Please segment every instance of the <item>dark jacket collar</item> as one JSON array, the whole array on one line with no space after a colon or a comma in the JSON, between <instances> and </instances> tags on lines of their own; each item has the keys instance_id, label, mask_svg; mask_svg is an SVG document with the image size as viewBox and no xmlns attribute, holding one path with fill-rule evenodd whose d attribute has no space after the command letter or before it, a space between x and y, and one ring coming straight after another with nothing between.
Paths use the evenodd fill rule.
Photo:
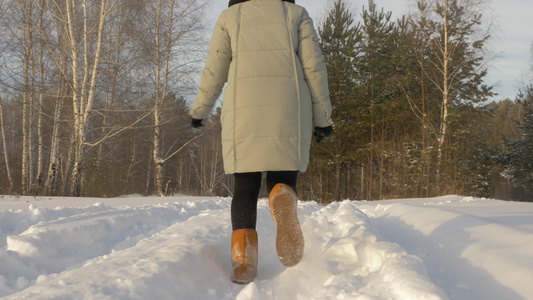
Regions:
<instances>
[{"instance_id":1,"label":"dark jacket collar","mask_svg":"<svg viewBox=\"0 0 533 300\"><path fill-rule=\"evenodd\" d=\"M230 0L228 6L228 7L232 7L230 6L240 3L242 3L250 0ZM283 1L293 3L295 3L295 0L281 0Z\"/></svg>"}]
</instances>

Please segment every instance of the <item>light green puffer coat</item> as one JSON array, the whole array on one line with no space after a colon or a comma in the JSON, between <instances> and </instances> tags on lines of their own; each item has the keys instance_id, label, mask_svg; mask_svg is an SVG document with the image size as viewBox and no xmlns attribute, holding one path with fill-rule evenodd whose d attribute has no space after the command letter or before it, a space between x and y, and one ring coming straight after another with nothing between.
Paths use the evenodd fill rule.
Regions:
<instances>
[{"instance_id":1,"label":"light green puffer coat","mask_svg":"<svg viewBox=\"0 0 533 300\"><path fill-rule=\"evenodd\" d=\"M231 7L222 12L215 27L211 42L205 67L202 73L199 91L190 113L191 118L204 119L209 116L226 82L221 112L223 158L226 174L263 171L305 171L309 161L309 154L313 128L332 125L326 66L319 46L318 37L310 17L303 7L279 0L252 0Z\"/></svg>"}]
</instances>

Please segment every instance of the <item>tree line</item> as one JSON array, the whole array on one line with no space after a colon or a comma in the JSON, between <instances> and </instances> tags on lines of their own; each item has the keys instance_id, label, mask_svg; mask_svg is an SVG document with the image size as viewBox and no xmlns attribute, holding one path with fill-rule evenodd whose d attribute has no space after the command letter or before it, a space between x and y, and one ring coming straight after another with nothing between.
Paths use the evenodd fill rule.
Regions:
<instances>
[{"instance_id":1,"label":"tree line","mask_svg":"<svg viewBox=\"0 0 533 300\"><path fill-rule=\"evenodd\" d=\"M185 151L177 151L195 135L185 125L187 104L183 97L192 86L193 75L205 52L204 33L206 0L160 0L154 1L126 0L101 0L97 1L77 0L6 0L1 3L0 83L2 87L1 102L2 155L2 191L6 193L60 195L92 195L109 196L124 193L163 194L175 189L174 180L193 190L194 181L181 173L176 176L175 170L183 171L183 164L189 165Z\"/></svg>"},{"instance_id":2,"label":"tree line","mask_svg":"<svg viewBox=\"0 0 533 300\"><path fill-rule=\"evenodd\" d=\"M197 76L206 52L205 12L207 0L98 0L0 0L0 136L0 192L26 195L115 196L127 194L160 195L185 194L231 196L232 177L224 174L221 153L219 111L215 112L203 129L191 129L188 114L190 96L196 91ZM485 80L490 59L487 49L492 28L481 13L484 2L480 0L419 0L408 15L392 21L392 14L370 0L356 13L344 0L332 0L325 20L317 26L328 71L335 126L333 135L319 144L313 143L309 169L299 177L298 190L301 198L326 202L345 199L372 200L457 194L529 201L533 183L530 148L533 125L533 87L526 85L516 99L487 103L494 93Z\"/></svg>"}]
</instances>

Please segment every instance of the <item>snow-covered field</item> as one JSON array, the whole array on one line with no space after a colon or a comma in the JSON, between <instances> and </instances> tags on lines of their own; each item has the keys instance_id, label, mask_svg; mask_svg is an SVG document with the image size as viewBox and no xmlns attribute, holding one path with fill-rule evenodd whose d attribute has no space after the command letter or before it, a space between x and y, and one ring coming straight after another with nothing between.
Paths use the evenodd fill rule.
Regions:
<instances>
[{"instance_id":1,"label":"snow-covered field","mask_svg":"<svg viewBox=\"0 0 533 300\"><path fill-rule=\"evenodd\" d=\"M374 202L344 201L322 207L313 202L299 202L299 215L306 241L305 256L298 266L286 269L277 258L274 244L275 228L270 216L266 199L260 201L258 214L259 262L257 279L249 285L236 285L230 282L230 199L180 196L162 198L133 196L115 199L26 197L0 196L0 297L6 299L311 299L533 299L533 203L517 203L458 196L418 199L403 199Z\"/></svg>"}]
</instances>

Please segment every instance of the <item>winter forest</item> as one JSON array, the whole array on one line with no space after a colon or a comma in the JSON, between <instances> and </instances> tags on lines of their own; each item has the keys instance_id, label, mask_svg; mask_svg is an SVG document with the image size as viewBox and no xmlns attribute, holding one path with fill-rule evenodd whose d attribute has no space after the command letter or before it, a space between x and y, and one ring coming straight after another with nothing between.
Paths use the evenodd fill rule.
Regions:
<instances>
[{"instance_id":1,"label":"winter forest","mask_svg":"<svg viewBox=\"0 0 533 300\"><path fill-rule=\"evenodd\" d=\"M187 111L197 89L199 74L206 56L210 33L205 15L209 0L98 0L0 0L0 194L111 197L128 194L230 196L233 177L223 174L218 111L199 129L192 129ZM329 1L324 22L315 22L328 69L335 127L333 135L318 144L313 142L309 169L300 176L298 187L301 200L312 199L324 203L342 199L365 200L435 196L453 194L533 202L533 78L529 78L516 98L489 102L495 95L485 79L493 54L490 50L492 24L483 14L484 0L414 0L411 13L393 21L390 12L370 0L356 7L344 0Z\"/></svg>"}]
</instances>

